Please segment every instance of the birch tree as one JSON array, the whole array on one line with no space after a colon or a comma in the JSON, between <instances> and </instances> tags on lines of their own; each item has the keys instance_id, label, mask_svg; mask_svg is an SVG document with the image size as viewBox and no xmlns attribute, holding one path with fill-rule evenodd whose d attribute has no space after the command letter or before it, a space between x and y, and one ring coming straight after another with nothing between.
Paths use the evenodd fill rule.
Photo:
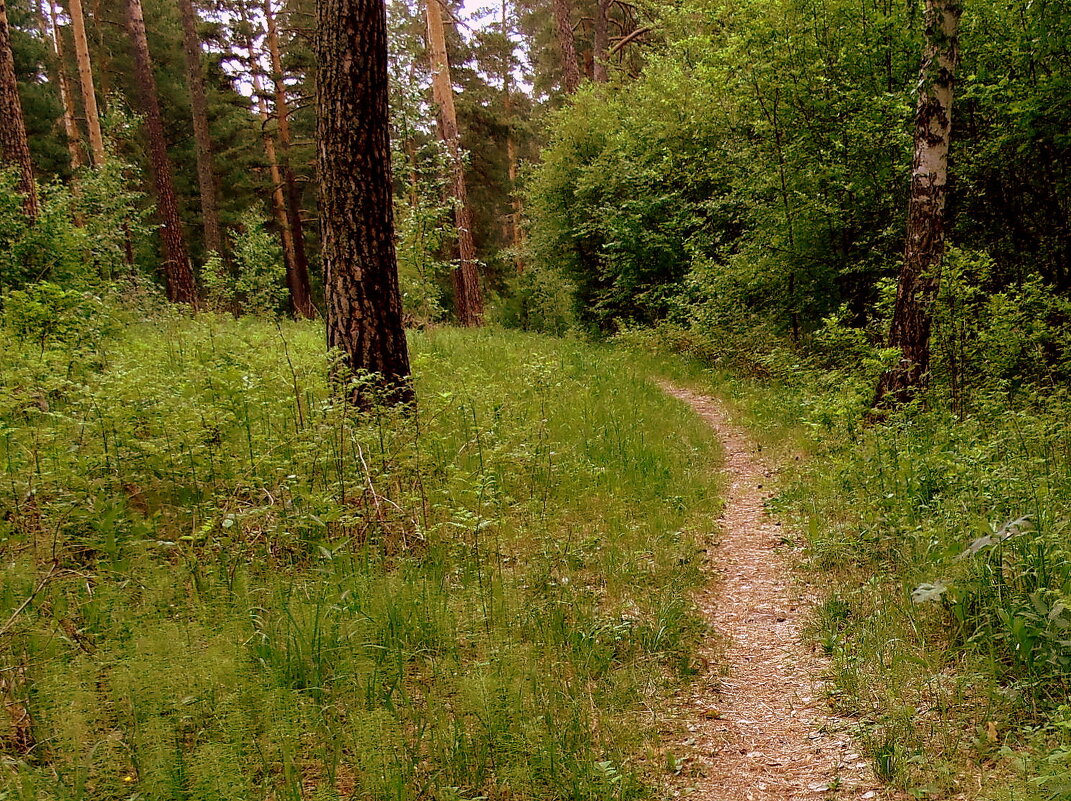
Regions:
<instances>
[{"instance_id":1,"label":"birch tree","mask_svg":"<svg viewBox=\"0 0 1071 801\"><path fill-rule=\"evenodd\" d=\"M961 11L959 0L926 0L925 19L925 42L921 62L914 131L914 148L904 261L899 276L889 339L890 347L899 348L902 356L879 380L874 406L908 401L927 381L930 359L930 335L932 324L932 307L938 287L940 267L945 245L945 208L947 195L948 159L952 130L952 110L955 72L959 56L958 34Z\"/></svg>"}]
</instances>

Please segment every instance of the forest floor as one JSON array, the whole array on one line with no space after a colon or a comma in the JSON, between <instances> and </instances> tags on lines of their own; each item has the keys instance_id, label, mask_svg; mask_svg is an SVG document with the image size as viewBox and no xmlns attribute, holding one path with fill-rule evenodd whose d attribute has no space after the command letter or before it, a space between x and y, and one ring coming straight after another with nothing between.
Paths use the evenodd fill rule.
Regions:
<instances>
[{"instance_id":1,"label":"forest floor","mask_svg":"<svg viewBox=\"0 0 1071 801\"><path fill-rule=\"evenodd\" d=\"M853 722L833 717L828 710L822 676L825 666L801 634L816 594L793 575L781 526L764 509L772 474L755 445L720 401L664 382L663 391L689 405L714 430L724 447L725 503L718 538L709 552L708 568L712 578L696 600L713 631L721 637L704 646L706 661L723 667L693 685L679 713L688 722L683 749L694 753L687 773L688 796L709 801L781 801L824 798L871 799L883 797L865 759L856 751L850 731Z\"/></svg>"}]
</instances>

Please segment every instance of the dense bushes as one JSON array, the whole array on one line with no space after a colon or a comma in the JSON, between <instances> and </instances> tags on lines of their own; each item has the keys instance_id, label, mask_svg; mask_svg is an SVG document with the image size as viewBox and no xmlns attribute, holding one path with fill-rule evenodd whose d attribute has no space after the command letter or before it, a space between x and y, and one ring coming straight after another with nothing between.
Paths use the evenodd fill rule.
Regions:
<instances>
[{"instance_id":1,"label":"dense bushes","mask_svg":"<svg viewBox=\"0 0 1071 801\"><path fill-rule=\"evenodd\" d=\"M895 274L902 250L914 91L917 85L920 23L915 6L877 1L814 4L805 0L739 3L690 0L663 10L659 26L665 37L637 80L614 86L589 86L552 120L549 142L529 187L530 247L534 263L562 269L576 285L576 305L584 323L611 331L616 323L697 322L710 329L749 326L759 321L778 332L804 336L834 313L848 326L864 328L876 342L884 332L881 283ZM1071 230L1067 225L1068 149L1065 119L1071 111L1071 67L1065 58L1070 27L1065 4L1017 2L1008 5L984 4L966 9L953 147L950 229L952 238L986 274L970 276L972 309L1042 295L1067 299L1070 288ZM1051 342L1047 359L1061 360L1062 344ZM1062 301L1044 301L1054 313Z\"/></svg>"},{"instance_id":2,"label":"dense bushes","mask_svg":"<svg viewBox=\"0 0 1071 801\"><path fill-rule=\"evenodd\" d=\"M54 183L41 186L42 210L36 225L29 225L23 212L14 169L0 169L0 291L23 287L35 281L46 280L62 285L86 288L131 275L137 250L144 245L149 229L139 205L142 195L128 188L129 168L116 161L109 161L103 169L81 173L77 189Z\"/></svg>"}]
</instances>

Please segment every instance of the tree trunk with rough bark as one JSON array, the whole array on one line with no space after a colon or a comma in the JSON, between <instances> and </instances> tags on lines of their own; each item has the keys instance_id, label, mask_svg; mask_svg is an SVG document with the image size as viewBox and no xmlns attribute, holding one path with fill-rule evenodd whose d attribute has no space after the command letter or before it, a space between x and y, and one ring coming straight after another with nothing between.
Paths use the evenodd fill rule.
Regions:
<instances>
[{"instance_id":1,"label":"tree trunk with rough bark","mask_svg":"<svg viewBox=\"0 0 1071 801\"><path fill-rule=\"evenodd\" d=\"M56 62L54 78L59 90L65 137L73 171L85 165L85 161L82 149L81 136L77 125L70 82L67 72L62 36L58 22L58 10L55 0L49 0L48 9L48 29ZM42 19L45 14L42 8Z\"/></svg>"},{"instance_id":2,"label":"tree trunk with rough bark","mask_svg":"<svg viewBox=\"0 0 1071 801\"><path fill-rule=\"evenodd\" d=\"M223 243L216 193L217 185L213 165L213 152L209 126L205 83L201 59L201 45L197 29L198 18L192 0L177 0L183 28L183 42L191 104L195 151L205 247L207 251L222 255Z\"/></svg>"},{"instance_id":3,"label":"tree trunk with rough bark","mask_svg":"<svg viewBox=\"0 0 1071 801\"><path fill-rule=\"evenodd\" d=\"M252 37L245 39L253 91L261 124L262 138L272 186L272 207L282 242L291 313L295 316L300 316L298 301L302 294L302 283L299 277L299 264L284 192L284 184L274 137L268 126L270 116L261 78L261 69ZM243 8L242 17L248 29L249 21Z\"/></svg>"},{"instance_id":4,"label":"tree trunk with rough bark","mask_svg":"<svg viewBox=\"0 0 1071 801\"><path fill-rule=\"evenodd\" d=\"M609 55L609 30L608 32L610 0L596 0L596 7L593 28L593 81L598 82L606 82L608 78L607 60Z\"/></svg>"},{"instance_id":5,"label":"tree trunk with rough bark","mask_svg":"<svg viewBox=\"0 0 1071 801\"><path fill-rule=\"evenodd\" d=\"M523 239L521 226L522 210L522 203L518 190L518 170L516 146L512 131L512 104L508 87L505 99L505 108L507 115L507 124L509 128L507 132L507 155L509 188L511 196L510 233L511 246L513 250L515 268L518 274L523 273L524 265L522 253Z\"/></svg>"},{"instance_id":6,"label":"tree trunk with rough bark","mask_svg":"<svg viewBox=\"0 0 1071 801\"><path fill-rule=\"evenodd\" d=\"M569 0L553 0L553 12L556 32L562 61L564 90L570 94L577 90L580 80L580 75L574 35L569 4Z\"/></svg>"},{"instance_id":7,"label":"tree trunk with rough bark","mask_svg":"<svg viewBox=\"0 0 1071 801\"><path fill-rule=\"evenodd\" d=\"M69 0L69 13L71 20L76 59L89 139L93 165L99 167L105 160L106 154L96 98L94 81L81 0Z\"/></svg>"},{"instance_id":8,"label":"tree trunk with rough bark","mask_svg":"<svg viewBox=\"0 0 1071 801\"><path fill-rule=\"evenodd\" d=\"M280 150L279 159L284 187L285 211L291 235L294 261L292 279L289 283L293 311L296 316L311 319L316 316L316 309L312 302L307 254L305 250L300 198L300 194L290 160L291 137L289 123L289 108L277 28L270 0L264 0L263 7L267 29L267 40L272 68L272 77L275 93L275 111L277 120Z\"/></svg>"},{"instance_id":9,"label":"tree trunk with rough bark","mask_svg":"<svg viewBox=\"0 0 1071 801\"><path fill-rule=\"evenodd\" d=\"M6 0L0 0L0 148L4 161L16 166L19 171L19 190L23 197L23 206L26 216L35 222L39 213L39 205L33 169L17 82L6 8Z\"/></svg>"},{"instance_id":10,"label":"tree trunk with rough bark","mask_svg":"<svg viewBox=\"0 0 1071 801\"><path fill-rule=\"evenodd\" d=\"M441 138L447 147L451 158L451 178L460 265L453 272L456 311L460 324L467 326L477 326L483 324L483 301L476 261L471 208L467 199L467 192L449 63L446 48L441 0L426 0L429 54L432 76L433 98L439 110L438 119Z\"/></svg>"},{"instance_id":11,"label":"tree trunk with rough bark","mask_svg":"<svg viewBox=\"0 0 1071 801\"><path fill-rule=\"evenodd\" d=\"M179 213L170 160L168 156L156 84L149 52L142 8L140 0L127 0L127 16L128 30L134 54L135 75L149 142L149 156L157 192L157 207L162 222L161 235L164 245L164 276L168 299L177 303L197 304L197 293Z\"/></svg>"},{"instance_id":12,"label":"tree trunk with rough bark","mask_svg":"<svg viewBox=\"0 0 1071 801\"><path fill-rule=\"evenodd\" d=\"M509 217L509 234L513 253L515 268L519 275L525 270L521 252L522 238L520 225L522 212L521 200L517 191L517 182L518 172L516 147L513 131L512 72L513 64L511 52L505 63L503 78L503 99L507 130L507 163L509 187L511 198L511 213ZM508 8L506 0L502 0L502 33L505 40L509 40Z\"/></svg>"},{"instance_id":13,"label":"tree trunk with rough bark","mask_svg":"<svg viewBox=\"0 0 1071 801\"><path fill-rule=\"evenodd\" d=\"M386 9L384 0L318 0L316 46L319 68L317 79L318 143L322 256L325 272L327 345L341 351L350 372L376 374L374 387L360 381L346 387L347 399L361 408L368 408L384 393L388 402L407 403L413 400L409 360L402 316L393 225L393 193L390 160Z\"/></svg>"},{"instance_id":14,"label":"tree trunk with rough bark","mask_svg":"<svg viewBox=\"0 0 1071 801\"><path fill-rule=\"evenodd\" d=\"M920 71L919 92L915 118L914 151L904 262L900 272L889 340L891 347L899 348L903 356L880 379L874 402L875 408L907 402L928 380L932 307L937 291L945 241L945 211L955 70L958 62L958 33L961 10L958 0L926 0L925 25L925 42Z\"/></svg>"}]
</instances>

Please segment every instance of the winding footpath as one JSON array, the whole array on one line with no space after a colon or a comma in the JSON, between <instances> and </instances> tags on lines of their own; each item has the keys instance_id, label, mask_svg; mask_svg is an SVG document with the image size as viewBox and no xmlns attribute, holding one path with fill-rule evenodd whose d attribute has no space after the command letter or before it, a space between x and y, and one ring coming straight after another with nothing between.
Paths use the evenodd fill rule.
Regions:
<instances>
[{"instance_id":1,"label":"winding footpath","mask_svg":"<svg viewBox=\"0 0 1071 801\"><path fill-rule=\"evenodd\" d=\"M724 448L725 500L720 536L709 552L710 586L696 599L716 637L702 653L709 665L723 667L700 679L682 702L681 717L688 722L683 742L677 742L675 752L691 752L678 794L703 801L812 801L823 799L878 799L884 797L848 732L848 722L830 716L821 679L825 664L800 635L814 595L795 580L780 550L784 545L781 527L763 510L771 474L760 461L756 447L717 400L663 382L662 390L691 406L716 432Z\"/></svg>"}]
</instances>

